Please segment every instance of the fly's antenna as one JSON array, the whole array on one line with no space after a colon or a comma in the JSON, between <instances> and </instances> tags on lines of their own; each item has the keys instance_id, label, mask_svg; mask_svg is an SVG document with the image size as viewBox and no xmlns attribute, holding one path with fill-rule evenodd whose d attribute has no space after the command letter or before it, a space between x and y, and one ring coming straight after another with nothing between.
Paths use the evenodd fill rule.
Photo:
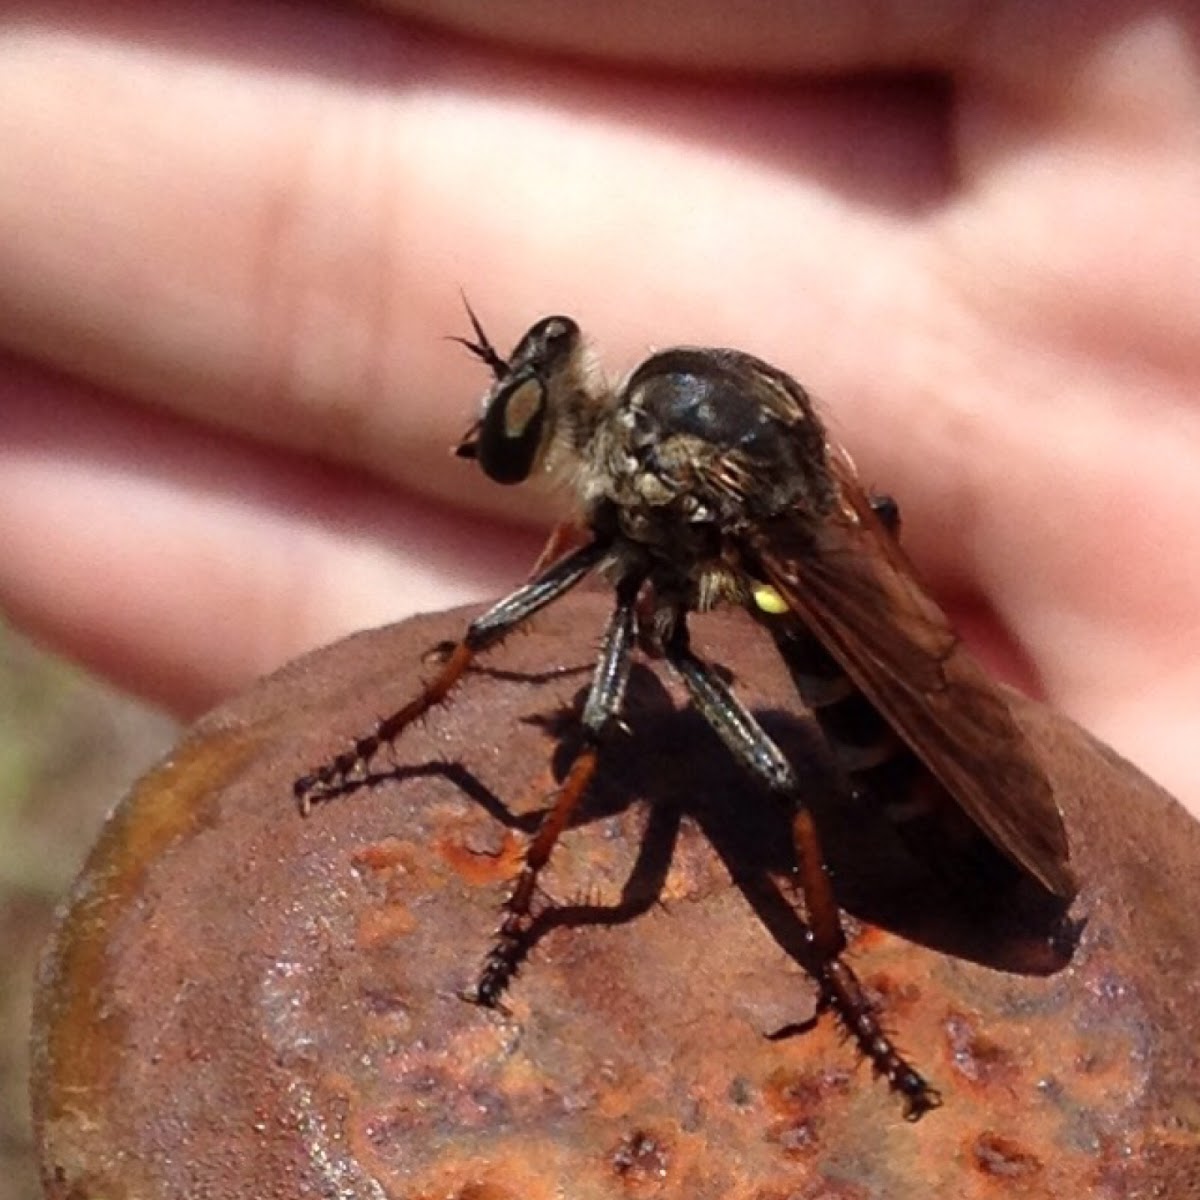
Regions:
<instances>
[{"instance_id":1,"label":"fly's antenna","mask_svg":"<svg viewBox=\"0 0 1200 1200\"><path fill-rule=\"evenodd\" d=\"M509 369L507 361L501 357L490 342L470 304L464 292L460 292L461 298L474 331L476 341L453 335L447 339L462 345L490 368L497 381L501 380L507 376Z\"/></svg>"}]
</instances>

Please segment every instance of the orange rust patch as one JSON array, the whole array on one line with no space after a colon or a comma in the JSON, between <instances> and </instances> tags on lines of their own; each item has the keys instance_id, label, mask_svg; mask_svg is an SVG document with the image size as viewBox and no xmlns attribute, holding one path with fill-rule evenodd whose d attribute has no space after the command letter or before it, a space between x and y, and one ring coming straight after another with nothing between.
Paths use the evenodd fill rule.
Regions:
<instances>
[{"instance_id":1,"label":"orange rust patch","mask_svg":"<svg viewBox=\"0 0 1200 1200\"><path fill-rule=\"evenodd\" d=\"M831 1093L846 1092L848 1077L844 1071L820 1071L804 1072L788 1068L780 1068L771 1073L763 1088L763 1101L776 1114L790 1118L805 1118L821 1109Z\"/></svg>"},{"instance_id":2,"label":"orange rust patch","mask_svg":"<svg viewBox=\"0 0 1200 1200\"><path fill-rule=\"evenodd\" d=\"M847 936L855 951L867 953L885 944L887 940L886 935L878 927L862 922L851 922L847 919Z\"/></svg>"},{"instance_id":3,"label":"orange rust patch","mask_svg":"<svg viewBox=\"0 0 1200 1200\"><path fill-rule=\"evenodd\" d=\"M523 855L524 841L511 831L505 830L497 850L478 849L455 838L449 837L438 839L436 846L437 852L446 863L463 881L473 886L488 886L509 880L519 871Z\"/></svg>"},{"instance_id":4,"label":"orange rust patch","mask_svg":"<svg viewBox=\"0 0 1200 1200\"><path fill-rule=\"evenodd\" d=\"M981 1172L992 1177L1014 1179L1018 1178L1027 1179L1042 1172L1043 1165L1038 1156L1026 1149L1017 1141L986 1131L976 1139L971 1149L973 1161Z\"/></svg>"},{"instance_id":5,"label":"orange rust patch","mask_svg":"<svg viewBox=\"0 0 1200 1200\"><path fill-rule=\"evenodd\" d=\"M358 870L380 873L389 872L398 868L407 869L414 864L417 848L410 843L394 838L390 838L357 850L352 857L352 865Z\"/></svg>"},{"instance_id":6,"label":"orange rust patch","mask_svg":"<svg viewBox=\"0 0 1200 1200\"><path fill-rule=\"evenodd\" d=\"M362 949L375 949L392 943L411 933L416 927L417 921L408 907L396 904L363 911L359 914L355 943Z\"/></svg>"},{"instance_id":7,"label":"orange rust patch","mask_svg":"<svg viewBox=\"0 0 1200 1200\"><path fill-rule=\"evenodd\" d=\"M376 842L357 847L350 857L351 866L369 894L380 900L437 890L444 883L431 863L429 849L405 839L383 838Z\"/></svg>"},{"instance_id":8,"label":"orange rust patch","mask_svg":"<svg viewBox=\"0 0 1200 1200\"><path fill-rule=\"evenodd\" d=\"M921 986L912 980L900 978L889 972L876 970L863 977L864 986L874 995L889 1021L906 1016L919 1006L923 998Z\"/></svg>"}]
</instances>

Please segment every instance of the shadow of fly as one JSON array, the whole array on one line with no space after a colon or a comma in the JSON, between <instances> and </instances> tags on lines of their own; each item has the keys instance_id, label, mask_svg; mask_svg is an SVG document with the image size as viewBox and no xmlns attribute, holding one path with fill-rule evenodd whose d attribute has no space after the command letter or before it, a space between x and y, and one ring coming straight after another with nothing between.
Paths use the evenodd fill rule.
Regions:
<instances>
[{"instance_id":1,"label":"shadow of fly","mask_svg":"<svg viewBox=\"0 0 1200 1200\"><path fill-rule=\"evenodd\" d=\"M679 347L652 354L619 384L606 380L572 319L553 315L533 324L506 359L496 351L468 306L474 339L457 338L494 376L479 415L455 450L499 484L514 485L546 473L566 482L578 501L571 537L557 530L529 580L473 621L420 694L345 751L295 782L296 796L303 810L360 780L381 748L448 695L475 658L596 571L611 581L616 597L581 716L580 736L562 783L530 841L470 999L496 1008L528 949L538 878L596 774L606 730L620 717L634 649L640 642L678 673L694 705L734 757L788 812L820 1006L832 1012L914 1121L941 1103L940 1095L897 1049L845 955L846 937L818 831L795 768L715 669L690 649L688 616L721 605L741 606L773 637L805 703L816 715L849 790L881 803L911 846L945 865L983 842L1016 878L1065 903L1076 893L1064 827L1048 777L1000 691L966 650L944 614L923 590L899 544L900 512L892 499L864 491L848 454L829 437L806 390L783 371L736 349Z\"/></svg>"}]
</instances>

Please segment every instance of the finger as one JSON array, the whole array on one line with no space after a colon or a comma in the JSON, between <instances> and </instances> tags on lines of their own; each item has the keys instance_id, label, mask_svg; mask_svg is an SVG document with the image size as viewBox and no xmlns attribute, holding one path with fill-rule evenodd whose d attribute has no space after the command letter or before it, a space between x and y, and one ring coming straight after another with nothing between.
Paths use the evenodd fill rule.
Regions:
<instances>
[{"instance_id":1,"label":"finger","mask_svg":"<svg viewBox=\"0 0 1200 1200\"><path fill-rule=\"evenodd\" d=\"M364 627L494 594L518 577L536 552L536 542L486 522L467 527L429 502L339 469L228 437L200 434L175 418L91 394L76 385L7 364L0 375L4 433L0 446L0 590L7 613L39 636L135 691L189 716L304 650Z\"/></svg>"},{"instance_id":2,"label":"finger","mask_svg":"<svg viewBox=\"0 0 1200 1200\"><path fill-rule=\"evenodd\" d=\"M945 66L962 51L967 37L978 40L990 24L981 4L968 0L950 4L882 6L858 2L798 5L788 0L756 0L733 7L721 0L701 0L687 4L685 19L678 4L623 0L564 5L552 0L502 0L482 6L469 0L376 0L377 6L443 27L513 46L644 66L761 73L816 73Z\"/></svg>"},{"instance_id":3,"label":"finger","mask_svg":"<svg viewBox=\"0 0 1200 1200\"><path fill-rule=\"evenodd\" d=\"M648 338L728 341L815 358L841 354L846 302L825 304L836 291L863 297L864 269L885 278L905 257L884 209L918 205L939 180L940 138L921 93L875 87L802 91L588 76L556 64L511 62L326 6L298 12L251 1L196 20L194 7L165 3L82 10L41 4L0 48L0 109L7 117L0 197L0 328L10 347L95 383L250 435L363 466L419 490L495 506L510 496L467 492L445 473L442 449L457 433L479 374L440 339L462 328L457 287L467 286L481 314L517 333L531 317L553 310L584 311L617 362L631 360ZM717 304L711 279L717 230L723 279ZM869 196L876 210L852 210L850 200ZM781 242L780 231L800 229L806 236Z\"/></svg>"}]
</instances>

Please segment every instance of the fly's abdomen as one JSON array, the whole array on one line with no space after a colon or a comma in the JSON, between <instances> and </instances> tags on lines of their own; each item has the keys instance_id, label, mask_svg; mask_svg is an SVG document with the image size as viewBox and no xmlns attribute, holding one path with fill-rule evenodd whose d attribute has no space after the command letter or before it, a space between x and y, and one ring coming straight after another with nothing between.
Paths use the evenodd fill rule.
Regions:
<instances>
[{"instance_id":1,"label":"fly's abdomen","mask_svg":"<svg viewBox=\"0 0 1200 1200\"><path fill-rule=\"evenodd\" d=\"M939 878L956 886L1000 888L1017 874L1011 864L971 819L814 636L793 615L767 616L755 614L770 631L803 702L814 715L835 760L856 797L882 810L913 856L932 869Z\"/></svg>"}]
</instances>

